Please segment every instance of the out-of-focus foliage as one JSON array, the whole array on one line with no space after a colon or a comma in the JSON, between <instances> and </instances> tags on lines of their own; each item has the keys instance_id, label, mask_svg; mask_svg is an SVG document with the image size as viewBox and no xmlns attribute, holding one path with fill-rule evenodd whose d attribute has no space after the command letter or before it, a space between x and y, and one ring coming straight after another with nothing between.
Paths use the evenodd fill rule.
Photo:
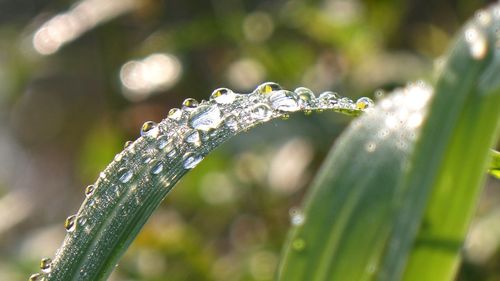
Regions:
<instances>
[{"instance_id":1,"label":"out-of-focus foliage","mask_svg":"<svg viewBox=\"0 0 500 281\"><path fill-rule=\"evenodd\" d=\"M335 0L313 1L155 1L151 0L121 1L89 0L81 2L20 0L0 3L0 195L0 280L24 280L35 267L41 256L52 256L64 236L63 219L78 208L86 185L94 180L126 140L136 138L144 120L160 120L186 97L206 99L214 88L225 86L247 92L262 81L275 80L287 88L306 86L316 91L335 90L349 96L373 95L375 89L388 90L407 81L426 76L448 44L451 36L475 10L486 5L486 1L369 1ZM215 153L184 179L147 224L112 276L115 280L169 280L272 280L278 257L288 225L288 210L300 202L305 187L323 159L325 152L348 121L345 117L327 113L305 117L296 115L288 122L275 122L233 140ZM500 278L499 192L498 181L490 181L465 249L466 258L458 280L494 280Z\"/></svg>"}]
</instances>

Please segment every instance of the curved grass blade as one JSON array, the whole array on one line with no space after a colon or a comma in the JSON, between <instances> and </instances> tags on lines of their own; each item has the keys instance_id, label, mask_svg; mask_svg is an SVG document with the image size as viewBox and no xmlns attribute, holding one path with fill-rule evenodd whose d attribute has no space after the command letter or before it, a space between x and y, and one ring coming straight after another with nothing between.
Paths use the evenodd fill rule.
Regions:
<instances>
[{"instance_id":1,"label":"curved grass blade","mask_svg":"<svg viewBox=\"0 0 500 281\"><path fill-rule=\"evenodd\" d=\"M134 142L128 142L124 151L116 155L115 159L101 174L95 184L88 187L86 191L86 197L77 214L68 218L65 225L68 232L62 246L57 252L54 260L44 259L41 265L42 273L33 274L30 280L104 280L111 273L120 257L135 237L151 214L155 210L177 181L187 172L194 167L213 149L229 138L256 125L297 111L330 110L356 115L372 104L371 100L363 98L355 102L327 91L317 98L307 88L298 88L294 92L283 90L276 83L265 83L252 93L247 95L237 94L228 89L216 89L209 100L199 103L193 99L185 99L182 109L172 109L167 118L157 125L150 121L143 124L141 137Z\"/></svg>"},{"instance_id":2,"label":"curved grass blade","mask_svg":"<svg viewBox=\"0 0 500 281\"><path fill-rule=\"evenodd\" d=\"M498 71L500 67L495 35L500 19L498 4L488 12L468 24L457 40L434 91L433 97L429 106L414 110L416 104L423 105L427 90L413 86L395 93L377 105L372 111L357 119L339 139L318 176L305 202L304 224L295 226L290 233L278 277L281 281L372 280L450 280L455 273L461 246L480 191L489 156L488 151L497 136L500 117L500 103ZM425 207L428 211L423 221Z\"/></svg>"}]
</instances>

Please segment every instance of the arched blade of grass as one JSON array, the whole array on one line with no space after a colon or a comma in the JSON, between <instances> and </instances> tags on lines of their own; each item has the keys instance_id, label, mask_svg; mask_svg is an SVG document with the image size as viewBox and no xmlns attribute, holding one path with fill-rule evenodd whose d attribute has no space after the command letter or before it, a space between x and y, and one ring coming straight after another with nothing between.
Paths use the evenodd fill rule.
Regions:
<instances>
[{"instance_id":1,"label":"arched blade of grass","mask_svg":"<svg viewBox=\"0 0 500 281\"><path fill-rule=\"evenodd\" d=\"M489 157L489 149L497 136L496 131L499 126L500 102L498 72L500 66L495 34L500 18L498 5L480 15L466 26L451 51L445 67L436 85L432 99L427 107L419 107L425 103L427 90L414 85L399 91L379 103L374 109L355 121L339 139L323 167L306 199L303 224L295 226L290 233L278 278L282 281L381 280L450 280L455 273L462 243L481 188Z\"/></svg>"},{"instance_id":2,"label":"arched blade of grass","mask_svg":"<svg viewBox=\"0 0 500 281\"><path fill-rule=\"evenodd\" d=\"M356 102L327 91L316 98L311 91L305 88L298 88L293 92L284 90L276 83L265 83L248 95L237 94L228 89L216 89L209 100L199 103L193 99L185 99L182 109L172 109L167 118L158 124L147 122L142 126L141 137L134 142L127 143L124 151L116 155L115 159L101 174L95 184L89 186L86 191L86 198L76 215L68 217L65 224L68 233L54 260L44 259L41 264L42 273L33 274L31 280L105 280L115 267L120 257L135 237L151 214L158 206L179 179L187 172L194 167L212 150L229 138L256 125L298 111L331 110L356 116L373 103L365 97Z\"/></svg>"}]
</instances>

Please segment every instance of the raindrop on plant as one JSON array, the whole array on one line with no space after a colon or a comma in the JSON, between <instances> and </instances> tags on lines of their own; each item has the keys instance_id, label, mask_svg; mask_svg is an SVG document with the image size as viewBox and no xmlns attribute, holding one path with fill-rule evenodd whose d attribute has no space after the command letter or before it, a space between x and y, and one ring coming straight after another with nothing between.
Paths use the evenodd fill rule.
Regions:
<instances>
[{"instance_id":1,"label":"raindrop on plant","mask_svg":"<svg viewBox=\"0 0 500 281\"><path fill-rule=\"evenodd\" d=\"M258 86L256 90L258 92L256 93L264 94L268 94L274 91L282 90L282 88L279 84L272 82L267 82Z\"/></svg>"},{"instance_id":2,"label":"raindrop on plant","mask_svg":"<svg viewBox=\"0 0 500 281\"><path fill-rule=\"evenodd\" d=\"M338 94L330 91L328 91L321 93L318 98L319 106L323 108L330 107L331 107L337 104L340 97Z\"/></svg>"},{"instance_id":3,"label":"raindrop on plant","mask_svg":"<svg viewBox=\"0 0 500 281\"><path fill-rule=\"evenodd\" d=\"M93 185L88 185L85 190L85 193L86 197L90 197L93 193L95 189L95 186Z\"/></svg>"},{"instance_id":4,"label":"raindrop on plant","mask_svg":"<svg viewBox=\"0 0 500 281\"><path fill-rule=\"evenodd\" d=\"M238 129L238 123L237 119L235 115L231 114L232 115L228 115L224 120L225 125L231 130L233 131L237 131Z\"/></svg>"},{"instance_id":5,"label":"raindrop on plant","mask_svg":"<svg viewBox=\"0 0 500 281\"><path fill-rule=\"evenodd\" d=\"M124 145L124 149L129 148L127 147L131 147L129 146L134 142L132 141L126 141Z\"/></svg>"},{"instance_id":6,"label":"raindrop on plant","mask_svg":"<svg viewBox=\"0 0 500 281\"><path fill-rule=\"evenodd\" d=\"M66 221L65 219L64 228L65 228L67 232L73 232L75 230L76 226L76 215L72 215L68 217L67 217Z\"/></svg>"},{"instance_id":7,"label":"raindrop on plant","mask_svg":"<svg viewBox=\"0 0 500 281\"><path fill-rule=\"evenodd\" d=\"M50 273L52 264L52 259L48 258L42 258L40 262L40 268L42 272L46 273Z\"/></svg>"},{"instance_id":8,"label":"raindrop on plant","mask_svg":"<svg viewBox=\"0 0 500 281\"><path fill-rule=\"evenodd\" d=\"M155 122L151 121L147 121L142 125L140 134L143 136L153 135L155 131L157 132L157 128L156 130L157 124Z\"/></svg>"},{"instance_id":9,"label":"raindrop on plant","mask_svg":"<svg viewBox=\"0 0 500 281\"><path fill-rule=\"evenodd\" d=\"M374 103L370 98L366 97L360 97L356 102L356 108L359 110L364 110L373 106L374 104Z\"/></svg>"},{"instance_id":10,"label":"raindrop on plant","mask_svg":"<svg viewBox=\"0 0 500 281\"><path fill-rule=\"evenodd\" d=\"M170 109L167 117L170 119L177 121L179 121L181 119L182 115L182 110L181 110L177 108L173 108L171 109Z\"/></svg>"},{"instance_id":11,"label":"raindrop on plant","mask_svg":"<svg viewBox=\"0 0 500 281\"><path fill-rule=\"evenodd\" d=\"M154 164L151 170L151 174L156 175L162 172L163 168L163 164L162 162L158 162Z\"/></svg>"},{"instance_id":12,"label":"raindrop on plant","mask_svg":"<svg viewBox=\"0 0 500 281\"><path fill-rule=\"evenodd\" d=\"M169 139L167 135L163 135L159 137L158 137L157 141L157 145L158 149L162 150L163 149L166 147L169 141Z\"/></svg>"},{"instance_id":13,"label":"raindrop on plant","mask_svg":"<svg viewBox=\"0 0 500 281\"><path fill-rule=\"evenodd\" d=\"M222 115L220 110L215 104L210 106L201 106L196 109L191 115L188 122L191 127L195 129L203 131L207 131L211 129L214 129L218 127L222 121Z\"/></svg>"},{"instance_id":14,"label":"raindrop on plant","mask_svg":"<svg viewBox=\"0 0 500 281\"><path fill-rule=\"evenodd\" d=\"M305 108L314 106L314 102L316 98L314 94L310 89L304 87L300 87L294 90L294 92L298 95L299 101L298 99L299 105L303 108Z\"/></svg>"},{"instance_id":15,"label":"raindrop on plant","mask_svg":"<svg viewBox=\"0 0 500 281\"><path fill-rule=\"evenodd\" d=\"M201 140L199 132L196 130L191 130L187 132L184 141L195 146L200 146L201 144Z\"/></svg>"},{"instance_id":16,"label":"raindrop on plant","mask_svg":"<svg viewBox=\"0 0 500 281\"><path fill-rule=\"evenodd\" d=\"M272 113L272 111L270 107L267 104L261 103L254 106L253 106L250 113L252 118L253 118L260 121L264 121L270 118Z\"/></svg>"},{"instance_id":17,"label":"raindrop on plant","mask_svg":"<svg viewBox=\"0 0 500 281\"><path fill-rule=\"evenodd\" d=\"M236 94L231 90L226 88L220 88L213 91L210 97L211 100L215 100L216 103L221 104L228 104L232 103L235 99L236 98Z\"/></svg>"},{"instance_id":18,"label":"raindrop on plant","mask_svg":"<svg viewBox=\"0 0 500 281\"><path fill-rule=\"evenodd\" d=\"M479 30L473 27L472 27L465 29L465 39L469 47L470 55L475 59L483 59L487 52L488 45L484 34Z\"/></svg>"},{"instance_id":19,"label":"raindrop on plant","mask_svg":"<svg viewBox=\"0 0 500 281\"><path fill-rule=\"evenodd\" d=\"M182 104L182 108L185 110L192 110L196 108L199 104L197 100L192 98L188 98L184 100Z\"/></svg>"},{"instance_id":20,"label":"raindrop on plant","mask_svg":"<svg viewBox=\"0 0 500 281\"><path fill-rule=\"evenodd\" d=\"M46 278L40 273L34 273L36 274L33 274L29 277L29 281L46 281Z\"/></svg>"},{"instance_id":21,"label":"raindrop on plant","mask_svg":"<svg viewBox=\"0 0 500 281\"><path fill-rule=\"evenodd\" d=\"M120 182L125 183L126 183L132 178L133 174L131 171L125 168L123 168L118 171L119 176L118 178Z\"/></svg>"},{"instance_id":22,"label":"raindrop on plant","mask_svg":"<svg viewBox=\"0 0 500 281\"><path fill-rule=\"evenodd\" d=\"M203 159L203 156L193 153L189 152L183 156L183 165L185 169L192 169L196 167Z\"/></svg>"},{"instance_id":23,"label":"raindrop on plant","mask_svg":"<svg viewBox=\"0 0 500 281\"><path fill-rule=\"evenodd\" d=\"M295 93L288 91L282 90L278 90L280 91L275 91L270 94L269 98L270 104L271 102L271 107L277 110L289 112L293 112L299 110L298 98Z\"/></svg>"}]
</instances>

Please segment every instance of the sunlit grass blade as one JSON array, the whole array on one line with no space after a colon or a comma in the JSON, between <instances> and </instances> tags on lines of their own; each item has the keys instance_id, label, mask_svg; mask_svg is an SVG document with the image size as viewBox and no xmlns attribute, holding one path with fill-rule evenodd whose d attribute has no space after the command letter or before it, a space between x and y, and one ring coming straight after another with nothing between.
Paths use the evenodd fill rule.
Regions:
<instances>
[{"instance_id":1,"label":"sunlit grass blade","mask_svg":"<svg viewBox=\"0 0 500 281\"><path fill-rule=\"evenodd\" d=\"M421 104L424 90L413 87L405 90L411 94L394 93L371 111L355 121L335 145L308 195L304 208L305 222L293 228L289 236L279 274L279 281L374 280L450 280L454 276L468 225L475 208L489 158L489 149L496 138L500 117L500 99L498 81L499 58L495 35L500 20L498 13L484 12L468 24L458 38L436 85L426 116L423 108L417 110L414 104Z\"/></svg>"},{"instance_id":2,"label":"sunlit grass blade","mask_svg":"<svg viewBox=\"0 0 500 281\"><path fill-rule=\"evenodd\" d=\"M298 88L294 92L284 90L276 83L265 83L249 94L237 94L228 89L217 89L212 95L209 101L198 102L189 98L184 101L182 109L171 109L168 117L158 124L148 121L141 128L141 137L134 142L128 142L124 151L116 155L115 159L100 175L96 183L86 189L86 198L76 214L67 218L65 225L68 232L64 241L52 262L48 259L43 260L41 268L42 272L33 275L32 280L104 280L111 273L121 256L136 236L148 218L183 175L198 164L207 154L227 139L256 125L300 111L330 110L355 116L371 105L371 100L365 98L355 102L332 93L327 93L316 98L312 92L305 88Z\"/></svg>"}]
</instances>

